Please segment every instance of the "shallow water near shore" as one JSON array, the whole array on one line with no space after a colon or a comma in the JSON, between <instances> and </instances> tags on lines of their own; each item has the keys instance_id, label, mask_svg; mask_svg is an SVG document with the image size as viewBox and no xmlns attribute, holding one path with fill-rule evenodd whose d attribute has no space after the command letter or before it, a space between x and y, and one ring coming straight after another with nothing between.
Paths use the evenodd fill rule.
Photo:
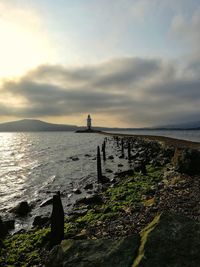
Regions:
<instances>
[{"instance_id":1,"label":"shallow water near shore","mask_svg":"<svg viewBox=\"0 0 200 267\"><path fill-rule=\"evenodd\" d=\"M27 201L33 205L32 213L23 219L16 219L16 230L22 228L30 227L36 215L50 215L51 209L51 205L40 207L41 203L46 200L51 198L56 191L61 191L63 204L66 214L71 208L73 203L79 198L86 196L89 192L83 189L85 184L94 183L94 192L97 188L96 180L96 151L97 145L101 145L105 136L97 134L81 134L70 132L40 132L36 133L0 133L0 215L6 218L11 218L14 216L8 211L22 201ZM110 178L114 177L114 172L118 171L126 170L130 167L127 160L116 157L102 164L104 174L106 169L111 169L113 173L105 173ZM200 131L190 131L190 139L186 138L183 132L179 131L172 131L173 137L196 141L200 141ZM116 152L108 142L107 149L107 155L115 155ZM81 190L81 194L74 194L73 189L78 188ZM160 131L157 135L167 135L164 131ZM141 134L141 132L137 132L130 131L129 134ZM142 134L149 134L146 130ZM118 166L119 163L124 166ZM188 130L186 135L189 136ZM156 135L152 130L152 134Z\"/></svg>"},{"instance_id":2,"label":"shallow water near shore","mask_svg":"<svg viewBox=\"0 0 200 267\"><path fill-rule=\"evenodd\" d=\"M37 215L50 215L51 209L51 205L40 207L41 203L50 198L57 190L61 191L63 204L66 214L70 209L72 203L88 194L88 192L82 188L89 183L94 183L93 191L95 191L97 178L96 169L96 150L97 146L102 144L104 136L96 134L81 134L70 132L40 132L36 133L0 133L0 216L7 218L11 218L14 216L8 211L22 201L27 201L34 206L30 215L23 219L18 218L16 228L26 227L31 225L34 217ZM117 165L117 157L115 163L111 161L102 164L104 169L109 168L115 171L122 170L123 166L119 169ZM74 194L72 190L78 188L81 190L81 194ZM127 163L124 159L124 168L127 169ZM110 146L108 156L113 152ZM111 179L113 174L108 175Z\"/></svg>"}]
</instances>

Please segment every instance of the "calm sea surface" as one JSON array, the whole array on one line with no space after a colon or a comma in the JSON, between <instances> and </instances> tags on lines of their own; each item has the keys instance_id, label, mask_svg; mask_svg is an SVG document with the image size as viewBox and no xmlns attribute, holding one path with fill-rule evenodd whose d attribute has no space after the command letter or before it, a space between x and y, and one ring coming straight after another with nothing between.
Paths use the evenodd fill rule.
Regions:
<instances>
[{"instance_id":1,"label":"calm sea surface","mask_svg":"<svg viewBox=\"0 0 200 267\"><path fill-rule=\"evenodd\" d=\"M0 215L9 218L13 216L9 211L21 201L25 200L32 204L33 208L31 213L26 219L17 219L16 222L17 229L31 225L34 217L38 214L49 215L51 211L51 206L40 207L42 202L52 197L55 192L60 190L62 194L62 200L67 214L76 199L88 195L87 191L83 189L84 185L88 183L96 184L96 150L97 146L102 144L104 136L96 134L81 134L69 132L39 132L37 133L0 133ZM200 142L200 131L132 131L126 133L161 135L196 141ZM103 165L103 170L108 169L115 171L120 171L128 168L128 163L124 160L120 160L124 166L118 168L119 160L116 156L114 161L106 161ZM108 155L115 154L111 144L108 144L107 151ZM82 193L78 195L72 192L76 187L80 189ZM70 157L79 157L76 161ZM111 179L113 174L108 174Z\"/></svg>"}]
</instances>

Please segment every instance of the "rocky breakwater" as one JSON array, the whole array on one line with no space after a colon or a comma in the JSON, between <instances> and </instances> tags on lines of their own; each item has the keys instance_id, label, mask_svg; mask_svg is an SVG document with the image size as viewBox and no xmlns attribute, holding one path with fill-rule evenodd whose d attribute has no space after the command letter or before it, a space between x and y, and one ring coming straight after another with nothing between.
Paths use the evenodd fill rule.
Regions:
<instances>
[{"instance_id":1,"label":"rocky breakwater","mask_svg":"<svg viewBox=\"0 0 200 267\"><path fill-rule=\"evenodd\" d=\"M162 266L182 266L198 266L199 262L200 230L199 226L200 216L199 200L200 196L200 173L198 167L200 163L200 152L186 147L177 147L177 144L167 146L163 143L145 140L143 138L123 137L116 136L107 138L105 147L111 146L115 148L116 153L112 155L106 155L106 159L111 161L116 157L122 160L122 165L126 159L129 163L128 171L115 172L114 180L99 184L98 190L95 194L77 201L72 211L64 220L64 240L59 244L51 247L51 230L47 227L38 227L26 232L19 233L12 236L1 237L0 266L59 266L105 266L121 266L125 267Z\"/></svg>"}]
</instances>

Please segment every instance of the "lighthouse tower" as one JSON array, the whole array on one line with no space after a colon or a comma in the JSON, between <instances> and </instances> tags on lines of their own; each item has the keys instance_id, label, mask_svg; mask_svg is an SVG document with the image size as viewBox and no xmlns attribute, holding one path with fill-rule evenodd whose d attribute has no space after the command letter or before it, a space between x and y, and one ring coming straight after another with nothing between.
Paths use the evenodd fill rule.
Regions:
<instances>
[{"instance_id":1,"label":"lighthouse tower","mask_svg":"<svg viewBox=\"0 0 200 267\"><path fill-rule=\"evenodd\" d=\"M91 122L92 120L90 114L89 114L87 118L87 129L90 130L91 130L92 123Z\"/></svg>"}]
</instances>

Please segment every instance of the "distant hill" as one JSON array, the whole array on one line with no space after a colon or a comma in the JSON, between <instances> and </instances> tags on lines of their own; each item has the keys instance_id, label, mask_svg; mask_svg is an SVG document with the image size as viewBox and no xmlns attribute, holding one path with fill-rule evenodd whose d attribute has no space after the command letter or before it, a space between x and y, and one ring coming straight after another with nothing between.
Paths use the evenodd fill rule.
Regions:
<instances>
[{"instance_id":1,"label":"distant hill","mask_svg":"<svg viewBox=\"0 0 200 267\"><path fill-rule=\"evenodd\" d=\"M4 123L0 124L0 132L27 132L46 131L74 131L78 129L78 127L74 125L55 124L44 122L39 120L29 119L24 119L22 120Z\"/></svg>"},{"instance_id":2,"label":"distant hill","mask_svg":"<svg viewBox=\"0 0 200 267\"><path fill-rule=\"evenodd\" d=\"M27 132L48 131L73 131L82 130L86 128L85 126L83 127L84 126L79 127L75 125L70 125L58 124L48 123L40 120L32 119L24 119L22 120L4 123L0 124L0 132ZM187 123L174 125L159 126L151 128L120 128L98 127L93 127L94 130L105 131L121 131L142 130L181 130L185 129L186 130L191 129L200 130L200 122L195 122L191 123Z\"/></svg>"},{"instance_id":3,"label":"distant hill","mask_svg":"<svg viewBox=\"0 0 200 267\"><path fill-rule=\"evenodd\" d=\"M200 121L195 121L197 122L189 122L177 124L167 125L155 127L157 128L172 129L200 129Z\"/></svg>"}]
</instances>

